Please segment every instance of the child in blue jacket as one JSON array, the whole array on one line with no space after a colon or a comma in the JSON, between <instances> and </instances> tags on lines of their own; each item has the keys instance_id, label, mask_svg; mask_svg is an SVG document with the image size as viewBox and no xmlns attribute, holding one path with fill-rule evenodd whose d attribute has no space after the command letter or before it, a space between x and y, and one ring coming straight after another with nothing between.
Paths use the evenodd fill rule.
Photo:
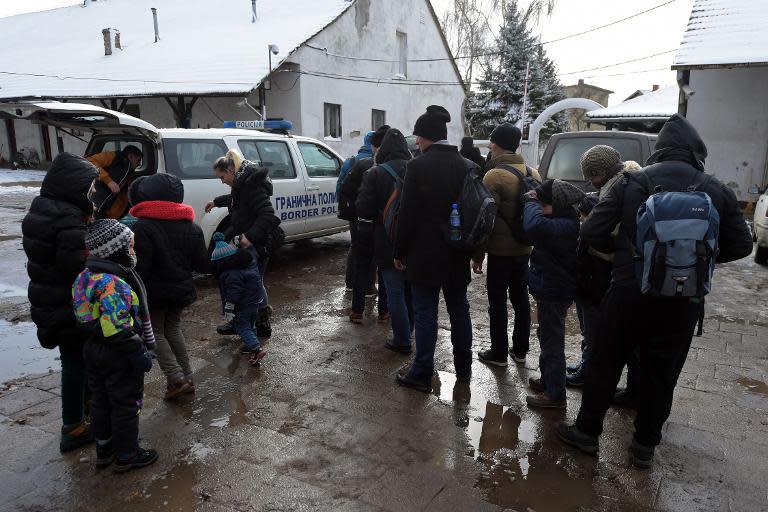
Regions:
<instances>
[{"instance_id":1,"label":"child in blue jacket","mask_svg":"<svg viewBox=\"0 0 768 512\"><path fill-rule=\"evenodd\" d=\"M566 182L559 180L546 180L533 191L526 194L525 198L523 226L526 234L533 243L533 249L530 260L529 289L537 304L538 326L537 330L541 351L539 362L541 378L529 378L529 385L536 394L529 395L526 400L529 407L566 408L565 320L568 310L576 295L577 283L576 275L577 259L576 251L579 233L579 215L575 207L584 195L582 191Z\"/></svg>"},{"instance_id":2,"label":"child in blue jacket","mask_svg":"<svg viewBox=\"0 0 768 512\"><path fill-rule=\"evenodd\" d=\"M249 356L249 364L256 366L266 356L266 352L262 348L254 327L260 306L264 300L261 291L261 279L258 266L252 252L246 249L238 247L236 241L225 243L223 233L218 232L213 235L215 246L211 256L211 264L214 275L218 278L224 311L225 320L232 323L235 331L241 338L244 344L241 353Z\"/></svg>"}]
</instances>

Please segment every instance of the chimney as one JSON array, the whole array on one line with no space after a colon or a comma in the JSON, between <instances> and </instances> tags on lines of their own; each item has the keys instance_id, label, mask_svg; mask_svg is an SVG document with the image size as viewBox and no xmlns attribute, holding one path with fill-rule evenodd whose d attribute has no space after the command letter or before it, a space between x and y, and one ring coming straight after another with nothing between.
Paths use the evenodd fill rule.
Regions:
<instances>
[{"instance_id":1,"label":"chimney","mask_svg":"<svg viewBox=\"0 0 768 512\"><path fill-rule=\"evenodd\" d=\"M578 82L578 86L584 86L584 79L579 79Z\"/></svg>"},{"instance_id":2,"label":"chimney","mask_svg":"<svg viewBox=\"0 0 768 512\"><path fill-rule=\"evenodd\" d=\"M251 0L252 16L252 23L256 22L258 18L256 6L256 0Z\"/></svg>"},{"instance_id":3,"label":"chimney","mask_svg":"<svg viewBox=\"0 0 768 512\"><path fill-rule=\"evenodd\" d=\"M115 30L114 44L115 48L120 49L122 50L120 36L120 32L117 30Z\"/></svg>"},{"instance_id":4,"label":"chimney","mask_svg":"<svg viewBox=\"0 0 768 512\"><path fill-rule=\"evenodd\" d=\"M659 89L659 85L658 84L654 84L652 87L652 91L657 91Z\"/></svg>"},{"instance_id":5,"label":"chimney","mask_svg":"<svg viewBox=\"0 0 768 512\"><path fill-rule=\"evenodd\" d=\"M159 37L159 32L157 14L157 9L153 7L151 9L153 16L154 27L155 43L157 43L160 38Z\"/></svg>"},{"instance_id":6,"label":"chimney","mask_svg":"<svg viewBox=\"0 0 768 512\"><path fill-rule=\"evenodd\" d=\"M112 54L110 28L106 28L102 30L104 45L104 51L106 57Z\"/></svg>"}]
</instances>

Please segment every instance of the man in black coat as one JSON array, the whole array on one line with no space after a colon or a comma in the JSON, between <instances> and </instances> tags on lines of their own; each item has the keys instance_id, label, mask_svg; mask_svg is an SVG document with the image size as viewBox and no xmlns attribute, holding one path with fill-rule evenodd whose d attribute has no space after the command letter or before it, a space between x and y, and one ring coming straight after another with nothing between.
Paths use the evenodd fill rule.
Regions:
<instances>
[{"instance_id":1,"label":"man in black coat","mask_svg":"<svg viewBox=\"0 0 768 512\"><path fill-rule=\"evenodd\" d=\"M470 165L458 152L457 147L448 144L446 123L450 121L450 114L441 106L432 105L415 123L414 130L422 155L408 162L401 203L394 254L394 266L400 270L406 270L412 289L415 318L416 357L407 374L397 375L397 381L402 385L427 392L431 390L435 348L437 339L437 323L439 295L442 290L450 318L455 370L459 381L468 381L471 376L471 351L472 333L467 296L467 287L470 281L470 254L461 253L451 248L447 242L447 236L452 203L457 201Z\"/></svg>"},{"instance_id":2,"label":"man in black coat","mask_svg":"<svg viewBox=\"0 0 768 512\"><path fill-rule=\"evenodd\" d=\"M398 129L388 129L376 154L376 165L365 173L356 203L356 208L359 219L358 226L358 245L371 247L370 252L383 277L387 303L393 332L393 339L384 345L391 350L402 353L410 353L413 319L410 286L407 282L405 272L394 268L393 263L394 248L390 236L385 229L383 216L386 206L393 194L397 180L402 184L410 154L404 135Z\"/></svg>"},{"instance_id":3,"label":"man in black coat","mask_svg":"<svg viewBox=\"0 0 768 512\"><path fill-rule=\"evenodd\" d=\"M751 236L733 192L715 177L704 183L702 177L707 149L691 123L675 114L667 121L659 134L655 151L642 171L625 175L597 204L581 228L581 239L599 250L609 250L614 243L613 230L620 225L615 241L614 266L611 284L601 306L603 325L597 340L594 362L587 377L580 410L574 426L560 425L559 434L563 441L589 453L596 453L604 418L625 363L634 350L638 350L641 373L638 405L632 449L634 466L647 469L652 464L655 447L661 441L661 430L671 410L674 388L685 361L703 304L689 299L659 298L642 294L635 276L635 253L633 245L637 228L636 218L639 207L649 198L648 181L666 191L685 191L692 184L702 184L700 190L708 194L720 217L717 263L733 261L749 255L752 250Z\"/></svg>"},{"instance_id":4,"label":"man in black coat","mask_svg":"<svg viewBox=\"0 0 768 512\"><path fill-rule=\"evenodd\" d=\"M88 336L77 327L72 304L72 284L84 266L86 253L85 248L86 225L93 215L93 206L87 195L98 170L84 158L62 152L54 160L43 181L39 196L35 198L22 222L23 247L28 259L27 269L30 279L28 291L32 320L37 326L37 333L41 346L50 349L58 347L61 355L62 375L61 397L62 401L62 434L60 448L62 452L74 450L93 439L83 419L86 388L86 380L82 346Z\"/></svg>"},{"instance_id":5,"label":"man in black coat","mask_svg":"<svg viewBox=\"0 0 768 512\"><path fill-rule=\"evenodd\" d=\"M486 160L482 156L478 147L474 146L474 139L468 136L463 138L462 137L460 153L463 157L477 164L480 170L480 176L483 177L485 173Z\"/></svg>"}]
</instances>

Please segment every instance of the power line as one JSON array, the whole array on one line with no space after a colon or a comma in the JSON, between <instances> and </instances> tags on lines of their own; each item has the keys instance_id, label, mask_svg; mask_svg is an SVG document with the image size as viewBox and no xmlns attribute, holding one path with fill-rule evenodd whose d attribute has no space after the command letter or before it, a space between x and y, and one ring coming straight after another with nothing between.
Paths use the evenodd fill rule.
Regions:
<instances>
[{"instance_id":1,"label":"power line","mask_svg":"<svg viewBox=\"0 0 768 512\"><path fill-rule=\"evenodd\" d=\"M668 54L677 51L677 49L673 49L667 51L661 52L647 56L612 64L591 68L575 71L564 73L558 73L558 76L564 76L582 73L585 72L609 68L640 61L645 60L659 56Z\"/></svg>"}]
</instances>

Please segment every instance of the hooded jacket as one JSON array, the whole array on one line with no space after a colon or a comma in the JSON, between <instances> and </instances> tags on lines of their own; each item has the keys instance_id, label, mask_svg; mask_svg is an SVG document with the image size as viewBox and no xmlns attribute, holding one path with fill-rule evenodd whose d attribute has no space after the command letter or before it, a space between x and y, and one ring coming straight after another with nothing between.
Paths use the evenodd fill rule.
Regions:
<instances>
[{"instance_id":1,"label":"hooded jacket","mask_svg":"<svg viewBox=\"0 0 768 512\"><path fill-rule=\"evenodd\" d=\"M376 156L377 165L365 172L356 203L356 207L358 218L373 224L373 241L376 261L380 268L389 268L393 266L393 246L386 233L383 222L383 216L384 209L395 187L395 180L380 164L387 163L401 179L405 178L407 164L410 158L407 142L403 134L398 129L390 129L386 134ZM364 222L359 222L358 231L364 230Z\"/></svg>"},{"instance_id":2,"label":"hooded jacket","mask_svg":"<svg viewBox=\"0 0 768 512\"><path fill-rule=\"evenodd\" d=\"M237 172L230 194L219 196L214 199L215 206L220 207L228 206L230 214L230 226L225 232L227 240L231 240L234 236L244 234L257 250L258 255L262 258L267 257L278 247L282 240L281 231L279 227L280 220L276 215L270 198L273 194L273 186L267 168L259 167L253 162L244 160Z\"/></svg>"},{"instance_id":3,"label":"hooded jacket","mask_svg":"<svg viewBox=\"0 0 768 512\"><path fill-rule=\"evenodd\" d=\"M375 131L369 131L364 137L363 145L359 148L358 152L355 156L347 158L342 165L339 176L337 180L336 190L337 198L341 193L342 186L347 176L354 166L357 161L373 157L372 146L371 148L372 141Z\"/></svg>"},{"instance_id":4,"label":"hooded jacket","mask_svg":"<svg viewBox=\"0 0 768 512\"><path fill-rule=\"evenodd\" d=\"M202 229L194 223L194 209L182 203L184 195L183 185L177 177L163 173L138 179L131 187L130 198L133 205L130 214L138 219L133 226L137 264L136 269L146 287L150 308L186 307L197 299L192 272L207 273L209 269L207 250Z\"/></svg>"},{"instance_id":5,"label":"hooded jacket","mask_svg":"<svg viewBox=\"0 0 768 512\"><path fill-rule=\"evenodd\" d=\"M53 161L42 183L40 195L34 199L27 214L22 221L23 247L27 257L27 270L30 280L28 291L32 320L38 327L37 335L42 346L51 349L59 345L82 343L86 337L78 330L72 308L72 284L84 266L86 225L93 212L93 205L86 195L97 173L96 168L85 159L68 153L61 153Z\"/></svg>"},{"instance_id":6,"label":"hooded jacket","mask_svg":"<svg viewBox=\"0 0 768 512\"><path fill-rule=\"evenodd\" d=\"M692 125L685 118L674 114L660 131L654 154L649 158L647 167L635 173L627 173L608 192L595 207L581 227L581 238L598 250L611 250L614 228L620 223L619 230L615 240L613 282L632 283L636 286L634 271L634 241L636 233L636 217L638 209L650 195L647 185L647 180L667 191L684 191L696 180L698 173L703 172L707 151L704 143ZM713 176L701 190L709 195L720 217L718 264L733 261L749 255L752 250L752 239L733 191Z\"/></svg>"},{"instance_id":7,"label":"hooded jacket","mask_svg":"<svg viewBox=\"0 0 768 512\"><path fill-rule=\"evenodd\" d=\"M364 173L372 167L374 163L372 148L372 140L376 132L369 132L366 136L364 145L361 147L356 157L348 159L349 165L347 173L343 176L340 174L337 185L339 212L339 218L353 222L357 220L358 216L355 205L362 181Z\"/></svg>"}]
</instances>

